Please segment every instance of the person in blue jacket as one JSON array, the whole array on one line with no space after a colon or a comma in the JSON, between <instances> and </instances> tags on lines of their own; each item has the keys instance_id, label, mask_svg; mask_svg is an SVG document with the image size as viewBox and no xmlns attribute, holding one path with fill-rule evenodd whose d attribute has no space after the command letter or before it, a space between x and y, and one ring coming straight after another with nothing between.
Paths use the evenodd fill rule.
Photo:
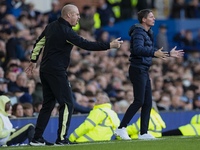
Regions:
<instances>
[{"instance_id":1,"label":"person in blue jacket","mask_svg":"<svg viewBox=\"0 0 200 150\"><path fill-rule=\"evenodd\" d=\"M154 26L155 18L151 10L145 9L138 12L138 18L139 24L133 25L130 29L129 34L131 38L130 43L131 43L130 48L131 53L130 58L129 77L133 85L134 101L129 107L126 112L121 122L119 127L115 131L115 135L120 137L123 139L128 140L132 139L127 134L126 128L128 124L137 111L141 108L141 121L139 139L150 139L154 138L153 136L148 133L147 134L150 115L150 113L152 106L152 98L151 83L148 72L150 67L152 63L152 57L160 58L166 60L169 56L174 57L182 57L184 53L183 50L176 50L175 46L171 51L167 52L162 51L163 48L158 49L158 50L154 48L153 31L152 33L151 27Z\"/></svg>"}]
</instances>

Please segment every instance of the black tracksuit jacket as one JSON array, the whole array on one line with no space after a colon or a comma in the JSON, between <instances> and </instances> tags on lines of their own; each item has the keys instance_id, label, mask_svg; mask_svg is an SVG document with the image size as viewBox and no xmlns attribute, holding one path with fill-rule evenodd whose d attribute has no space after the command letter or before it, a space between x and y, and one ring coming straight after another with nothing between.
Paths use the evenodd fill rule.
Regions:
<instances>
[{"instance_id":1,"label":"black tracksuit jacket","mask_svg":"<svg viewBox=\"0 0 200 150\"><path fill-rule=\"evenodd\" d=\"M51 73L55 74L56 73L61 73L65 72L69 65L70 61L70 55L73 45L75 45L83 49L85 49L91 51L99 51L106 50L110 48L110 44L105 42L91 42L81 37L75 32L72 30L72 26L66 21L62 18L59 18L59 19L49 24L42 33L37 40L35 45L31 56L31 61L35 63L38 59L43 47L44 47L44 49L40 70L42 72Z\"/></svg>"},{"instance_id":2,"label":"black tracksuit jacket","mask_svg":"<svg viewBox=\"0 0 200 150\"><path fill-rule=\"evenodd\" d=\"M73 45L80 47L83 49L96 51L101 50L105 50L110 48L110 44L105 42L106 43L100 42L90 42L85 39L81 37L72 30L72 26L65 20L63 18L59 18L59 19L49 24L42 33L39 37L34 46L31 57L32 63L37 61L42 50L44 48L42 59L40 67L40 76L43 87L43 106L38 117L37 123L36 125L34 138L36 139L41 138L49 120L52 111L57 100L60 106L59 111L59 119L57 135L58 135L57 140L63 140L66 138L71 118L73 111L73 102L74 100L70 85L67 76L66 72L70 62L70 55Z\"/></svg>"}]
</instances>

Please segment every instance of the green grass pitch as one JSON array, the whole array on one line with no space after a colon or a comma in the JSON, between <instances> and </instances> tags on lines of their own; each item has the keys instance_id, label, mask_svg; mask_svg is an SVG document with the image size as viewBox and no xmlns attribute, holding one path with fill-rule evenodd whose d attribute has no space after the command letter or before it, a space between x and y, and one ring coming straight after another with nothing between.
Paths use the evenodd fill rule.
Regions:
<instances>
[{"instance_id":1,"label":"green grass pitch","mask_svg":"<svg viewBox=\"0 0 200 150\"><path fill-rule=\"evenodd\" d=\"M174 136L170 137L166 137L158 138L154 140L131 140L127 141L123 140L115 140L103 142L99 142L87 143L78 144L62 146L43 146L39 147L27 146L19 146L5 147L1 147L2 150L199 150L200 148L200 136L193 136L189 137L181 136Z\"/></svg>"}]
</instances>

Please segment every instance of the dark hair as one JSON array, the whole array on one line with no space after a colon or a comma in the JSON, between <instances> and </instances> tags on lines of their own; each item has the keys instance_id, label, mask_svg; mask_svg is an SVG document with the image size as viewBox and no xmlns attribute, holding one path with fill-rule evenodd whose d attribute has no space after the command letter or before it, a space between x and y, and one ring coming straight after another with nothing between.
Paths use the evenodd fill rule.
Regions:
<instances>
[{"instance_id":1,"label":"dark hair","mask_svg":"<svg viewBox=\"0 0 200 150\"><path fill-rule=\"evenodd\" d=\"M84 7L83 5L83 10L85 11L90 9L91 7L89 5L85 5Z\"/></svg>"},{"instance_id":2,"label":"dark hair","mask_svg":"<svg viewBox=\"0 0 200 150\"><path fill-rule=\"evenodd\" d=\"M26 103L28 102L22 104L23 109L33 109L33 105L30 103Z\"/></svg>"},{"instance_id":3,"label":"dark hair","mask_svg":"<svg viewBox=\"0 0 200 150\"><path fill-rule=\"evenodd\" d=\"M139 23L142 23L142 19L145 18L147 18L148 14L153 11L149 9L142 9L144 10L140 10L138 13L138 19Z\"/></svg>"},{"instance_id":4,"label":"dark hair","mask_svg":"<svg viewBox=\"0 0 200 150\"><path fill-rule=\"evenodd\" d=\"M22 107L22 104L18 103L17 103L13 105L12 108L12 114L15 115L16 115L17 108L20 104Z\"/></svg>"}]
</instances>

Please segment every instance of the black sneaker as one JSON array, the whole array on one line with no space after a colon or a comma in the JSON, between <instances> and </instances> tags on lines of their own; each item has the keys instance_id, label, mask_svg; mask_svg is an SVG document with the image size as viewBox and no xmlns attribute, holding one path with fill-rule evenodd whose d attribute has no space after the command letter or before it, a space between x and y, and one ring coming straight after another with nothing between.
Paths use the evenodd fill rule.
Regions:
<instances>
[{"instance_id":1,"label":"black sneaker","mask_svg":"<svg viewBox=\"0 0 200 150\"><path fill-rule=\"evenodd\" d=\"M67 139L61 140L56 139L58 140L56 140L55 145L65 145L78 144L76 143L70 142L69 139L65 138Z\"/></svg>"},{"instance_id":2,"label":"black sneaker","mask_svg":"<svg viewBox=\"0 0 200 150\"><path fill-rule=\"evenodd\" d=\"M43 138L38 138L40 139L33 139L30 143L31 146L41 146L50 145L48 146L53 145L54 145L54 144L47 141Z\"/></svg>"}]
</instances>

